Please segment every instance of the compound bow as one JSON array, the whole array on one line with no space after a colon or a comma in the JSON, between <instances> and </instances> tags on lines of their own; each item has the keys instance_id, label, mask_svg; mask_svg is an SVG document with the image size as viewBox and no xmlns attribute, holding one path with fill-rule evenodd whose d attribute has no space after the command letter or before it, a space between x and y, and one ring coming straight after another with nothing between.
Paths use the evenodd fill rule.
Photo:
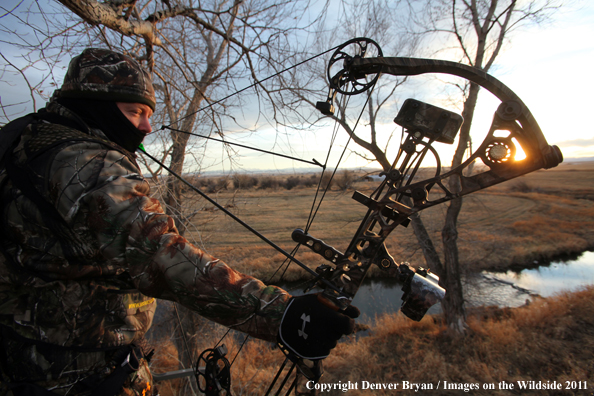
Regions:
<instances>
[{"instance_id":1,"label":"compound bow","mask_svg":"<svg viewBox=\"0 0 594 396\"><path fill-rule=\"evenodd\" d=\"M479 85L494 94L501 102L495 113L485 140L464 163L442 174L438 152L431 146L435 141L452 145L463 121L461 115L412 99L406 99L394 121L405 129L406 135L389 170L381 174L385 178L370 197L356 191L352 198L369 208L346 250L342 252L300 229L295 230L292 235L293 240L319 254L330 262L317 268L311 286L316 285L322 288L321 299L335 309L344 309L351 303L373 263L390 275L398 277L404 284L402 312L414 320L420 320L429 308L444 297L446 291L439 286L439 278L428 270L397 263L387 250L384 241L397 226L408 224L410 216L422 210L483 189L542 168L548 169L556 166L564 160L558 146L549 146L536 121L526 106L515 93L495 78L479 69L453 62L438 60L395 57L383 57L379 45L369 38L357 38L340 45L329 61L327 71L330 88L326 101L317 103L317 108L325 115L334 115L334 102L337 94L353 95L365 92L372 88L382 74L406 76L434 73L443 73L461 77ZM217 395L223 392L230 393L229 365L221 349L206 350L201 356L205 367L196 367L195 373L207 395ZM306 362L278 344L287 357L266 393L271 393L289 361L293 364L276 390L277 395L284 391L285 384L289 385L286 396L295 388L301 374L311 381L318 381L322 373L321 361ZM425 180L417 180L415 176L428 152L432 154L437 164L435 175ZM486 168L482 171L467 175L470 165L480 158ZM516 159L515 154L520 149L526 154L524 159ZM293 371L298 373L293 381L286 382ZM288 253L287 257L303 266Z\"/></svg>"}]
</instances>

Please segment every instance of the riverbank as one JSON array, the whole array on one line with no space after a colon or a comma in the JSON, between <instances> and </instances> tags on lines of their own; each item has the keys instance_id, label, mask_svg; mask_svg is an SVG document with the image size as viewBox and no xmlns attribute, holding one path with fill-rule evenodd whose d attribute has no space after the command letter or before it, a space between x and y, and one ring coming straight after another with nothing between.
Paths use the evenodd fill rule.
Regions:
<instances>
[{"instance_id":1,"label":"riverbank","mask_svg":"<svg viewBox=\"0 0 594 396\"><path fill-rule=\"evenodd\" d=\"M455 338L448 337L441 316L426 317L419 323L413 322L398 314L386 315L378 321L370 336L339 346L327 360L325 383L365 381L379 384L400 383L401 389L403 381L419 384L432 384L434 392L424 394L445 395L465 393L460 390L443 390L444 381L453 384L477 384L479 389L471 390L470 395L593 395L594 388L594 287L589 287L573 293L564 293L549 299L537 299L527 306L513 309L480 308L469 312L468 333L465 337ZM560 390L519 390L519 381L536 381L534 385L557 382L563 386ZM352 390L346 394L354 396L371 394L369 392ZM514 389L501 389L499 384L515 384ZM395 392L378 390L373 395L387 395ZM482 389L494 383L495 389ZM327 394L339 395L343 392L331 392ZM441 390L435 389L441 380ZM584 389L575 389L581 385Z\"/></svg>"}]
</instances>

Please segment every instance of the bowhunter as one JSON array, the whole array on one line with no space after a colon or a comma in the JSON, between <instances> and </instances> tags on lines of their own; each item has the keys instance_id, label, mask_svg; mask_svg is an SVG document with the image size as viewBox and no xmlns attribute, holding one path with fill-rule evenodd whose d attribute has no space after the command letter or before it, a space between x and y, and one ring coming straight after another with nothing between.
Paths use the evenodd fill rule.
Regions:
<instances>
[{"instance_id":1,"label":"bowhunter","mask_svg":"<svg viewBox=\"0 0 594 396\"><path fill-rule=\"evenodd\" d=\"M150 197L149 186L136 162L135 150L151 130L149 120L155 108L155 97L149 74L131 57L103 49L87 49L71 61L62 86L44 109L9 123L0 131L0 233L0 341L0 395L155 395L148 364L149 349L143 337L151 325L158 298L177 302L209 319L264 340L277 341L280 327L284 345L300 356L308 358L324 357L342 335L351 333L358 311L354 307L340 314L319 303L314 295L293 298L285 291L238 272L191 244L177 232L173 219L165 214L157 200ZM304 312L311 316L309 323L301 319Z\"/></svg>"}]
</instances>

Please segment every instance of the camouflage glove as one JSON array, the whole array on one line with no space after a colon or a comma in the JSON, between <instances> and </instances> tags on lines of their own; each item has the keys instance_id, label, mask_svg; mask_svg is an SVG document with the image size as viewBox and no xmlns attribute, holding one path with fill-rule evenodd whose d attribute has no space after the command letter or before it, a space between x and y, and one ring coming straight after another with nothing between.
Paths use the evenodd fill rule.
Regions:
<instances>
[{"instance_id":1,"label":"camouflage glove","mask_svg":"<svg viewBox=\"0 0 594 396\"><path fill-rule=\"evenodd\" d=\"M350 306L343 311L335 311L319 301L317 293L292 298L289 302L283 316L279 330L279 342L301 358L313 360L322 359L328 356L331 349L335 347L339 339L344 335L350 334L354 331L355 323L354 318L358 317L360 313L356 307Z\"/></svg>"}]
</instances>

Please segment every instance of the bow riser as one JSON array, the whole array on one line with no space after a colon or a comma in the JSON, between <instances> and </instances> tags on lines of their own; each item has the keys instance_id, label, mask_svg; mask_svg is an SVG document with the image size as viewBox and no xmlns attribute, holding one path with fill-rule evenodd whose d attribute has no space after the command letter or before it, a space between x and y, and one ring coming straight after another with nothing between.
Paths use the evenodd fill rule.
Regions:
<instances>
[{"instance_id":1,"label":"bow riser","mask_svg":"<svg viewBox=\"0 0 594 396\"><path fill-rule=\"evenodd\" d=\"M529 110L515 93L500 81L481 70L458 63L439 60L404 58L372 58L340 56L344 61L344 74L341 70L337 75L354 76L359 79L366 75L391 74L397 76L406 76L430 73L445 73L464 78L485 88L502 101L494 116L491 126L486 138L477 150L461 165L441 175L414 183L404 178L413 154L418 154L422 161L427 151L431 149L439 162L438 156L430 146L436 139L432 136L427 143L427 136L412 130L407 131L410 135L399 152L395 164L403 157L401 164L394 176L387 172L385 185L387 189L377 200L356 192L353 198L370 209L344 254L334 256L335 269L325 268L324 278L329 280L342 291L343 296L332 290L325 290L324 295L335 308L343 309L352 301L372 263L405 279L410 275L410 270L398 266L385 247L384 241L397 226L407 224L410 215L425 209L463 196L540 169L557 166L562 160L562 154L556 146L549 146L539 126ZM468 176L463 174L478 158L489 168L484 172ZM527 156L519 161L514 158L519 148ZM420 160L409 175L411 179L419 168ZM346 80L339 86L332 86L330 90L339 89L348 84ZM440 196L429 199L432 188ZM416 145L424 146L423 150L417 152Z\"/></svg>"}]
</instances>

